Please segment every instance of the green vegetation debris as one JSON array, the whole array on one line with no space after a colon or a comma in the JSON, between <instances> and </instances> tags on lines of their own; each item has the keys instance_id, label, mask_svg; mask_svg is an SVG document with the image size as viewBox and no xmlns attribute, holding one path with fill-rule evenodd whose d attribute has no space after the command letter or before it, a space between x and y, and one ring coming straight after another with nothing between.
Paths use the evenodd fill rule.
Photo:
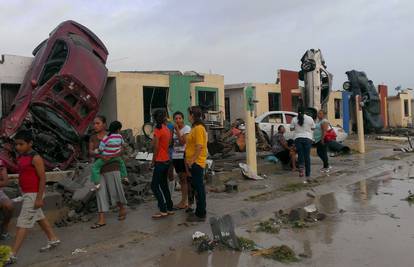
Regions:
<instances>
[{"instance_id":1,"label":"green vegetation debris","mask_svg":"<svg viewBox=\"0 0 414 267\"><path fill-rule=\"evenodd\" d=\"M414 194L410 191L408 191L408 195L409 194L405 199L407 201L411 204L414 204Z\"/></svg>"},{"instance_id":2,"label":"green vegetation debris","mask_svg":"<svg viewBox=\"0 0 414 267\"><path fill-rule=\"evenodd\" d=\"M0 248L0 266L4 266L5 264L8 260L10 256L11 251L11 247L3 245L1 245Z\"/></svg>"},{"instance_id":3,"label":"green vegetation debris","mask_svg":"<svg viewBox=\"0 0 414 267\"><path fill-rule=\"evenodd\" d=\"M309 184L305 184L301 182L297 182L299 183L291 183L286 185L279 189L282 191L287 192L296 192L310 188L312 186Z\"/></svg>"},{"instance_id":4,"label":"green vegetation debris","mask_svg":"<svg viewBox=\"0 0 414 267\"><path fill-rule=\"evenodd\" d=\"M298 262L299 260L296 256L295 252L289 247L285 245L280 245L282 246L273 246L267 249L262 249L257 251L252 254L254 256L260 256L278 261L283 263Z\"/></svg>"},{"instance_id":5,"label":"green vegetation debris","mask_svg":"<svg viewBox=\"0 0 414 267\"><path fill-rule=\"evenodd\" d=\"M243 251L248 251L256 249L257 247L256 243L254 241L247 238L242 237L238 237L238 240L240 248Z\"/></svg>"},{"instance_id":6,"label":"green vegetation debris","mask_svg":"<svg viewBox=\"0 0 414 267\"><path fill-rule=\"evenodd\" d=\"M269 233L276 234L280 232L280 226L275 219L271 218L270 219L263 221L259 222L259 223L256 229L257 232L264 232Z\"/></svg>"}]
</instances>

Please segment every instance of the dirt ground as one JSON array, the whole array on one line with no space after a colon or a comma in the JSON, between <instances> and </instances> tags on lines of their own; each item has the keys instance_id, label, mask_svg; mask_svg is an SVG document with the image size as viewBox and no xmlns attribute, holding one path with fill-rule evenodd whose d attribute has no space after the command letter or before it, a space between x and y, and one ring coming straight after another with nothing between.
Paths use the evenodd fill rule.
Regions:
<instances>
[{"instance_id":1,"label":"dirt ground","mask_svg":"<svg viewBox=\"0 0 414 267\"><path fill-rule=\"evenodd\" d=\"M407 196L409 188L414 192L414 184L410 177L411 170L414 160L414 154L392 151L400 144L367 140L368 150L365 155L355 154L330 158L333 169L330 174L320 174L321 162L316 156L312 158L312 177L319 182L309 187L300 186L301 179L294 173L281 170L279 164L262 163L259 171L267 176L265 180L259 181L244 180L237 172L220 173L212 184L217 187L224 180L234 180L238 185L240 191L231 193L219 193L209 192L207 201L208 217L230 214L235 222L237 234L254 240L259 246L267 247L275 245L287 244L293 248L296 253L305 256L292 266L389 266L393 264L399 266L410 266L410 252L414 249L413 236L410 226L413 217L409 203L401 200ZM44 244L45 238L38 228L33 229L22 249L17 266L230 266L278 266L283 264L252 255L248 252L238 252L219 250L209 253L197 254L191 246L191 236L196 230L211 234L208 222L190 224L185 222L186 213L179 211L175 215L159 221L152 220L151 216L156 210L156 202L148 202L129 212L126 221L118 222L116 213L108 214L107 226L94 230L89 228L93 221L56 229L63 243L60 247L47 253L39 253L38 249ZM304 206L312 203L328 216L325 220L311 227L303 229L283 229L277 234L257 233L254 228L258 221L271 217L278 210ZM178 201L179 195L175 192L174 199ZM348 143L354 145L352 139Z\"/></svg>"}]
</instances>

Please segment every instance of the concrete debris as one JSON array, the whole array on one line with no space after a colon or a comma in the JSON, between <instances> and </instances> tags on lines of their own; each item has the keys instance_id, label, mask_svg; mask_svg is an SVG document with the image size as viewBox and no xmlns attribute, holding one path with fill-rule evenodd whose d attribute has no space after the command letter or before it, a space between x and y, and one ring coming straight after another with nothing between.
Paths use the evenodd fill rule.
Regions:
<instances>
[{"instance_id":1,"label":"concrete debris","mask_svg":"<svg viewBox=\"0 0 414 267\"><path fill-rule=\"evenodd\" d=\"M227 181L229 182L225 183L225 192L230 193L239 191L238 190L238 186L237 182L233 181Z\"/></svg>"},{"instance_id":2,"label":"concrete debris","mask_svg":"<svg viewBox=\"0 0 414 267\"><path fill-rule=\"evenodd\" d=\"M239 167L244 178L254 180L263 180L264 178L254 173L253 172L248 165L243 163L239 163Z\"/></svg>"},{"instance_id":3,"label":"concrete debris","mask_svg":"<svg viewBox=\"0 0 414 267\"><path fill-rule=\"evenodd\" d=\"M87 250L82 248L78 248L76 249L71 253L73 257L74 256L77 255L81 253L87 253Z\"/></svg>"}]
</instances>

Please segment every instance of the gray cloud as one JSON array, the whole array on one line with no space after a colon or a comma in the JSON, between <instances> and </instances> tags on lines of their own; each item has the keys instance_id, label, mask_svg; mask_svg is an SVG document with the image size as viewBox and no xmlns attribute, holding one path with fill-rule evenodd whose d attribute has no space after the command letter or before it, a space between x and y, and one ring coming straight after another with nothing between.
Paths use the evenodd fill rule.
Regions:
<instances>
[{"instance_id":1,"label":"gray cloud","mask_svg":"<svg viewBox=\"0 0 414 267\"><path fill-rule=\"evenodd\" d=\"M109 69L122 70L178 69L224 74L226 83L245 82L275 82L277 68L299 70L301 56L308 48L322 48L329 69L334 75L334 85L338 89L346 78L344 72L351 69L364 70L376 84L387 83L391 89L400 84L404 87L414 87L414 82L411 76L412 57L411 44L414 40L412 33L414 2L407 0L350 0L346 1L330 0L308 1L304 0L218 1L189 1L185 0L167 1L31 1L5 1L0 3L2 14L0 18L1 53L29 55L34 47L60 22L67 19L73 19L92 29L106 44L110 52L108 63Z\"/></svg>"}]
</instances>

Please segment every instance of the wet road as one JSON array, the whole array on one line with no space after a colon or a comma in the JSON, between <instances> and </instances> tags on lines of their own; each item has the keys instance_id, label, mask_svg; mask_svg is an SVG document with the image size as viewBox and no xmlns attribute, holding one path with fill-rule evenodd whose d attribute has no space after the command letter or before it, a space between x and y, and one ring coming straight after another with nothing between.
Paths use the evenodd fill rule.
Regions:
<instances>
[{"instance_id":1,"label":"wet road","mask_svg":"<svg viewBox=\"0 0 414 267\"><path fill-rule=\"evenodd\" d=\"M291 246L297 254L304 254L309 258L303 258L299 263L289 264L289 266L402 266L413 266L414 236L413 226L414 218L414 209L404 198L408 196L408 190L414 191L414 180L408 178L411 167L407 164L389 175L368 179L345 187L332 193L322 195L304 202L303 206L314 203L320 211L328 215L327 219L305 229L284 229L278 234L256 233L254 223L237 229L237 234L252 239L259 245L265 247L284 244ZM233 267L238 266L287 266L284 264L254 256L247 252L215 251L211 253L196 254L191 247L184 247L173 252L161 259L158 265L163 267L186 266L212 266L216 267L221 266Z\"/></svg>"}]
</instances>

